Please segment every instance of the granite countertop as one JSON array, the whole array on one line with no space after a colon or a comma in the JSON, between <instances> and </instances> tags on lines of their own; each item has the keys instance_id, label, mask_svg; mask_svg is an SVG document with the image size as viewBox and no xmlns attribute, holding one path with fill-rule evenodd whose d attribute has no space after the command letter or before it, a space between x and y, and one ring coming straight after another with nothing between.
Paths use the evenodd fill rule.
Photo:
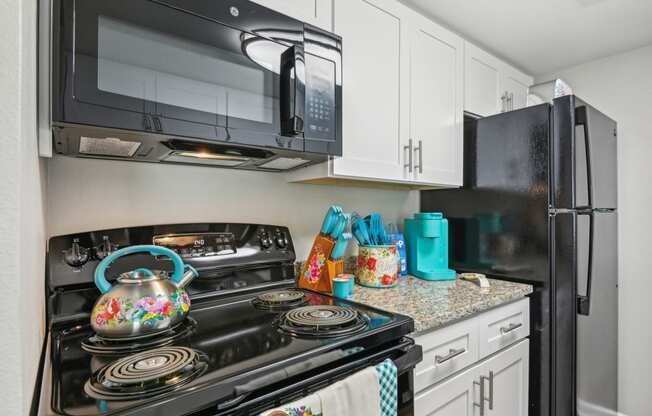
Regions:
<instances>
[{"instance_id":1,"label":"granite countertop","mask_svg":"<svg viewBox=\"0 0 652 416\"><path fill-rule=\"evenodd\" d=\"M381 289L368 288L356 285L354 293L350 300L391 312L410 316L415 320L415 333L426 332L472 316L489 309L521 298L531 293L534 289L529 285L489 279L491 287L487 289L481 289L476 283L461 280L449 281L427 281L410 276L400 278L400 282L395 288Z\"/></svg>"}]
</instances>

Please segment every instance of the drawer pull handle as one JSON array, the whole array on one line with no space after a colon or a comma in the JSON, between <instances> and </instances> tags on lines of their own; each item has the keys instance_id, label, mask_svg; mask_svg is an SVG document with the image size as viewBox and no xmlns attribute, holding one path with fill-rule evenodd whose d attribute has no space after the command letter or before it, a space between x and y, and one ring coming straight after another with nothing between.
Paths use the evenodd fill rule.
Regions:
<instances>
[{"instance_id":1,"label":"drawer pull handle","mask_svg":"<svg viewBox=\"0 0 652 416\"><path fill-rule=\"evenodd\" d=\"M504 335L508 334L523 326L523 324L521 323L511 323L513 324L509 324L509 326L505 327L501 327L500 330L501 334Z\"/></svg>"},{"instance_id":2,"label":"drawer pull handle","mask_svg":"<svg viewBox=\"0 0 652 416\"><path fill-rule=\"evenodd\" d=\"M466 348L462 348L457 350L453 349L449 349L449 354L445 356L441 356L437 355L435 357L435 363L437 364L441 364L446 362L466 352Z\"/></svg>"}]
</instances>

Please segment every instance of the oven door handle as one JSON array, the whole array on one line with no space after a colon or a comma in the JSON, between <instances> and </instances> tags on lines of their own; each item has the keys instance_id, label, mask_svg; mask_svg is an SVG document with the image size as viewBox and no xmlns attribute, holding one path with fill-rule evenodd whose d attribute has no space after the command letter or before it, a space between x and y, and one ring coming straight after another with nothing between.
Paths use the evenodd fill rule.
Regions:
<instances>
[{"instance_id":1,"label":"oven door handle","mask_svg":"<svg viewBox=\"0 0 652 416\"><path fill-rule=\"evenodd\" d=\"M265 401L273 395L282 395L288 392L298 390L304 390L309 387L322 384L326 380L331 380L344 373L360 370L382 360L382 358L400 353L400 357L393 359L399 374L415 366L422 358L422 349L420 345L415 345L413 340L405 338L400 344L377 352L302 380L296 383L283 387L254 400L259 401ZM284 370L274 372L251 381L234 387L234 397L217 405L217 411L230 410L245 403L256 391L265 388L308 370L317 368L329 359L324 356L332 357L337 353L341 358L347 355L342 349L317 357L307 362L299 363L293 366L289 366Z\"/></svg>"},{"instance_id":2,"label":"oven door handle","mask_svg":"<svg viewBox=\"0 0 652 416\"><path fill-rule=\"evenodd\" d=\"M306 93L306 80L305 57L303 46L295 45L285 51L281 57L280 90L281 132L282 136L301 136L304 132L305 109Z\"/></svg>"}]
</instances>

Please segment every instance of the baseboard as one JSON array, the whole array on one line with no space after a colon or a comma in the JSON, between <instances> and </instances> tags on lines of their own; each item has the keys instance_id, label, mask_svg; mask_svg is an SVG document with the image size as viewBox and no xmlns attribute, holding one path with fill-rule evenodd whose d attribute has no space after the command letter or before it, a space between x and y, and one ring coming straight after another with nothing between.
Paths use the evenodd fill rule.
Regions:
<instances>
[{"instance_id":1,"label":"baseboard","mask_svg":"<svg viewBox=\"0 0 652 416\"><path fill-rule=\"evenodd\" d=\"M623 413L604 408L598 405L581 400L578 400L578 416L628 416Z\"/></svg>"}]
</instances>

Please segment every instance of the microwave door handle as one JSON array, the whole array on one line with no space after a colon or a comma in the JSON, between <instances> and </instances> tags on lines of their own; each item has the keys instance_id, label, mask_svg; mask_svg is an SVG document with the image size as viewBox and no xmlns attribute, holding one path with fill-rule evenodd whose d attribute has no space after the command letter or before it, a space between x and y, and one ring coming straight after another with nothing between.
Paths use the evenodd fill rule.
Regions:
<instances>
[{"instance_id":1,"label":"microwave door handle","mask_svg":"<svg viewBox=\"0 0 652 416\"><path fill-rule=\"evenodd\" d=\"M305 99L306 91L305 82L306 76L304 51L302 46L294 45L285 51L281 57L280 91L281 113L281 135L295 136L304 134L305 106Z\"/></svg>"},{"instance_id":2,"label":"microwave door handle","mask_svg":"<svg viewBox=\"0 0 652 416\"><path fill-rule=\"evenodd\" d=\"M593 182L590 144L591 146L587 108L586 106L580 106L575 109L575 122L576 126L582 126L584 134L585 148L587 183L588 207L577 207L577 209L589 209L593 208Z\"/></svg>"},{"instance_id":3,"label":"microwave door handle","mask_svg":"<svg viewBox=\"0 0 652 416\"><path fill-rule=\"evenodd\" d=\"M589 219L589 226L588 245L589 249L588 253L586 291L585 295L577 294L577 312L579 315L588 316L590 315L591 297L593 270L594 244L594 234L595 230L594 223L595 222L594 213L591 209L584 211L578 211L578 215L588 215Z\"/></svg>"}]
</instances>

